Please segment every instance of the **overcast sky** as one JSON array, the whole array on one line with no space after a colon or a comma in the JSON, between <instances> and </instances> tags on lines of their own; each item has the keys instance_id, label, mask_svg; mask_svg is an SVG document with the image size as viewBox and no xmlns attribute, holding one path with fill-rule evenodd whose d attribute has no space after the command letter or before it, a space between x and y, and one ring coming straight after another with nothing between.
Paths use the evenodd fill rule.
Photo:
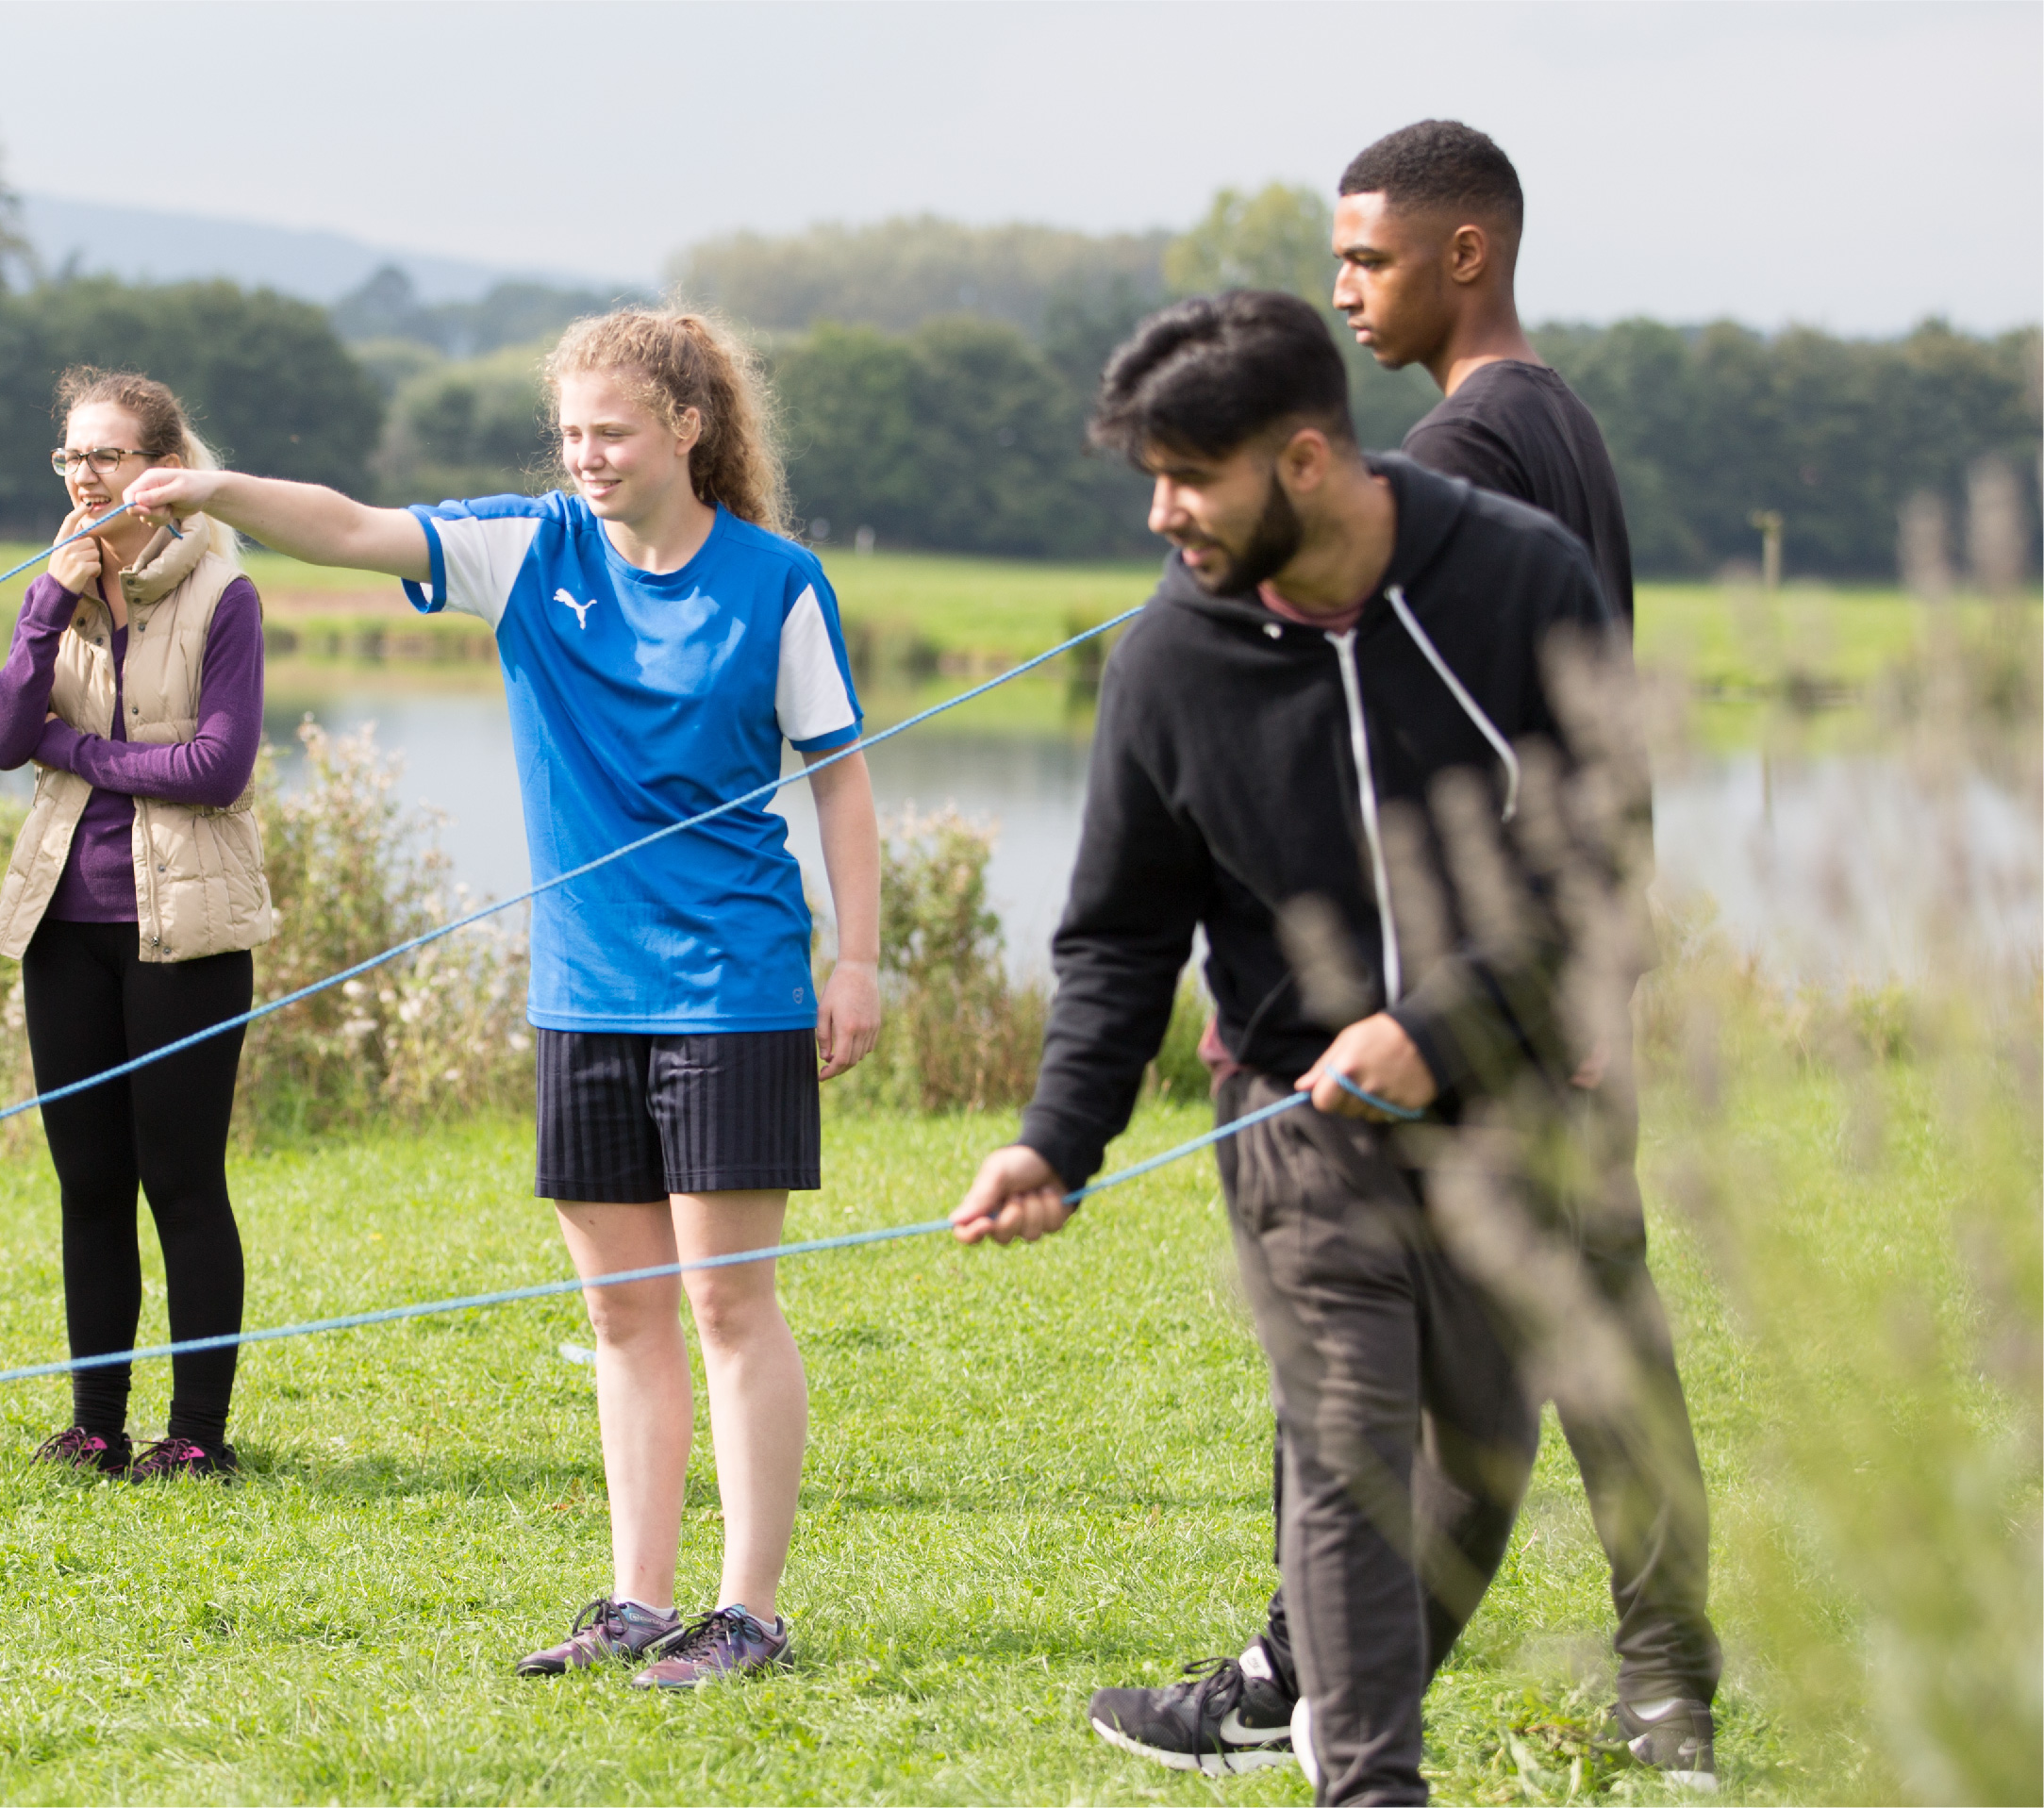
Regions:
<instances>
[{"instance_id":1,"label":"overcast sky","mask_svg":"<svg viewBox=\"0 0 2044 1808\"><path fill-rule=\"evenodd\" d=\"M419 251L644 282L678 244L740 227L769 232L926 210L975 222L1026 219L1096 229L1187 224L1221 186L1305 181L1330 192L1346 159L1380 132L1426 115L1458 116L1496 136L1517 162L1530 200L1521 300L1529 318L1799 321L1853 333L1893 333L1934 312L1980 329L2038 319L2044 276L2044 10L2034 4L1388 4L1215 0L932 0L927 4L16 4L0 6L7 72L0 120L8 179L31 191L341 231Z\"/></svg>"}]
</instances>

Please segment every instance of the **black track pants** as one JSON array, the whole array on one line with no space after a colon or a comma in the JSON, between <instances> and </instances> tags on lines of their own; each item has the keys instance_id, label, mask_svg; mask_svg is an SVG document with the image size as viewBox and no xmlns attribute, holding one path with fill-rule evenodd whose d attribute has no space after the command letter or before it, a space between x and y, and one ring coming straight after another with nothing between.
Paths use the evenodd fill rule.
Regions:
<instances>
[{"instance_id":1,"label":"black track pants","mask_svg":"<svg viewBox=\"0 0 2044 1808\"><path fill-rule=\"evenodd\" d=\"M136 1214L138 1185L148 1199L164 1257L172 1340L220 1335L241 1328L243 1255L225 1184L224 1158L242 1033L238 1028L154 1066L44 1107L43 1125L60 1186L67 1329L74 1356L132 1348L141 1317L141 1281ZM23 959L25 1004L37 1087L44 1091L88 1076L248 1009L253 996L252 956L243 951L176 963L142 963L135 924L46 921L40 925ZM169 1432L216 1451L224 1437L238 1352L231 1348L175 1357ZM82 1370L74 1375L75 1421L104 1436L125 1426L131 1371L125 1364Z\"/></svg>"},{"instance_id":2,"label":"black track pants","mask_svg":"<svg viewBox=\"0 0 2044 1808\"><path fill-rule=\"evenodd\" d=\"M1220 1146L1219 1159L1245 1287L1267 1359L1285 1445L1280 1552L1298 1678L1312 1704L1322 1802L1422 1803L1421 1702L1432 1668L1429 1599L1447 1600L1466 1618L1489 1577L1446 1539L1431 1470L1458 1495L1478 1501L1507 1533L1537 1450L1537 1416L1484 1300L1431 1238L1411 1177L1393 1165L1373 1127L1302 1110L1266 1122ZM1221 1087L1218 1114L1223 1122L1282 1096L1288 1087L1244 1073Z\"/></svg>"}]
</instances>

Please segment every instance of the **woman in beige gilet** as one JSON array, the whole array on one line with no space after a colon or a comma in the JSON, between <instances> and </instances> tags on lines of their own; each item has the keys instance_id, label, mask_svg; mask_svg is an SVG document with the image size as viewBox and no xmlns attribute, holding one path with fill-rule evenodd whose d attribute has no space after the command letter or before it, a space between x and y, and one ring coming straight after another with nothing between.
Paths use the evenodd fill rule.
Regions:
<instances>
[{"instance_id":1,"label":"woman in beige gilet","mask_svg":"<svg viewBox=\"0 0 2044 1808\"><path fill-rule=\"evenodd\" d=\"M58 553L25 597L0 680L0 769L36 762L36 794L0 887L0 954L21 959L28 1036L39 1091L75 1082L247 1010L253 997L252 947L269 937L272 916L249 788L260 737L263 672L260 602L236 562L234 534L197 517L177 536L126 514ZM237 1029L121 1079L46 1105L42 1116L60 1189L67 1326L74 1357L133 1348L141 1306L136 1193L146 1194L162 1249L174 1340L234 1333L241 1324L243 1265L224 1160L242 1034ZM236 1459L224 1437L237 1355L233 1347L175 1357L166 1435L136 1453L125 1429L130 1368L125 1362L75 1372L72 1425L42 1444L40 1458L142 1479L230 1474ZM73 503L59 539L106 515L148 467L213 464L171 390L144 377L80 369L66 373L58 391L65 436L52 458Z\"/></svg>"}]
</instances>

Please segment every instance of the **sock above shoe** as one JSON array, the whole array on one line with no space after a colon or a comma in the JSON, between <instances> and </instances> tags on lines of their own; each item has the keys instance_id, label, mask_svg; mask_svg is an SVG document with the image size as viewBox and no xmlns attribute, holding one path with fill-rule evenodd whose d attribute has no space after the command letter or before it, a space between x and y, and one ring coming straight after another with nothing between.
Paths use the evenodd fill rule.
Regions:
<instances>
[{"instance_id":1,"label":"sock above shoe","mask_svg":"<svg viewBox=\"0 0 2044 1808\"><path fill-rule=\"evenodd\" d=\"M630 1597L618 1596L613 1598L615 1604L622 1608L632 1609L651 1619L661 1620L673 1620L679 1617L679 1608L673 1605L663 1608L657 1607Z\"/></svg>"}]
</instances>

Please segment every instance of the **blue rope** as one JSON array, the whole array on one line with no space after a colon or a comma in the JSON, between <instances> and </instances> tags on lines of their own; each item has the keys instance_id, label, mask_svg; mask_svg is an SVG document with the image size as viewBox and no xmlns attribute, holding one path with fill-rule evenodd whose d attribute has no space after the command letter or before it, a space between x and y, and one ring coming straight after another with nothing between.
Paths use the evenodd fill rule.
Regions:
<instances>
[{"instance_id":1,"label":"blue rope","mask_svg":"<svg viewBox=\"0 0 2044 1808\"><path fill-rule=\"evenodd\" d=\"M1075 636L978 686L835 752L794 773L787 774L691 818L664 827L523 892L423 934L341 971L105 1071L40 1094L0 1111L0 1120L118 1078L237 1027L244 1026L662 839L723 815L985 694L1076 646L1122 624L1141 611L1139 605ZM936 1234L953 1228L949 1218L590 1277L429 1302L0 1370L0 1384L132 1362L480 1308L707 1269ZM1140 1177L1310 1101L1300 1091L1064 1196L1070 1204ZM1341 1087L1390 1117L1410 1121L1423 1115L1376 1097L1337 1073ZM85 537L131 506L126 505L4 574L2 583L75 540Z\"/></svg>"},{"instance_id":2,"label":"blue rope","mask_svg":"<svg viewBox=\"0 0 2044 1808\"><path fill-rule=\"evenodd\" d=\"M0 1370L0 1384L97 1368L492 1306L709 1269L933 1235L954 1229L949 1218L675 1263L405 1305ZM1310 1102L1310 1094L1297 1091L1217 1128L1063 1195L1071 1204L1125 1184ZM1404 1120L1419 1116L1351 1086L1347 1088L1379 1108Z\"/></svg>"},{"instance_id":3,"label":"blue rope","mask_svg":"<svg viewBox=\"0 0 2044 1808\"><path fill-rule=\"evenodd\" d=\"M1359 1086L1345 1074L1338 1070L1332 1075L1340 1088L1366 1104L1397 1120L1410 1122L1421 1120L1425 1115L1423 1110L1403 1107Z\"/></svg>"},{"instance_id":4,"label":"blue rope","mask_svg":"<svg viewBox=\"0 0 2044 1808\"><path fill-rule=\"evenodd\" d=\"M609 853L413 937L333 974L98 1073L38 1094L0 1110L0 1121L129 1074L220 1035L246 1025L360 975L657 842L772 795L778 790L973 700L1077 646L1130 621L1144 605L1138 605L1064 641L956 697L923 710L889 728L868 735L793 773L786 774L686 820L663 826Z\"/></svg>"},{"instance_id":5,"label":"blue rope","mask_svg":"<svg viewBox=\"0 0 2044 1808\"><path fill-rule=\"evenodd\" d=\"M4 583L49 558L58 550L91 535L120 515L131 508L132 505L124 503L112 509L108 515L90 522L75 533L55 543L0 574L0 583ZM170 530L174 538L182 539L182 534L173 525Z\"/></svg>"},{"instance_id":6,"label":"blue rope","mask_svg":"<svg viewBox=\"0 0 2044 1808\"><path fill-rule=\"evenodd\" d=\"M573 1293L583 1290L805 1254L849 1249L940 1233L954 1228L948 1218L601 1275L423 1302L0 1370L0 1384L73 1372L82 1369L342 1330ZM1298 1091L1063 1196L1072 1204L1125 1184L1310 1102L1310 1094ZM1423 1114L1397 1106L1338 1076L1344 1088L1376 1108L1403 1120L1416 1120Z\"/></svg>"}]
</instances>

